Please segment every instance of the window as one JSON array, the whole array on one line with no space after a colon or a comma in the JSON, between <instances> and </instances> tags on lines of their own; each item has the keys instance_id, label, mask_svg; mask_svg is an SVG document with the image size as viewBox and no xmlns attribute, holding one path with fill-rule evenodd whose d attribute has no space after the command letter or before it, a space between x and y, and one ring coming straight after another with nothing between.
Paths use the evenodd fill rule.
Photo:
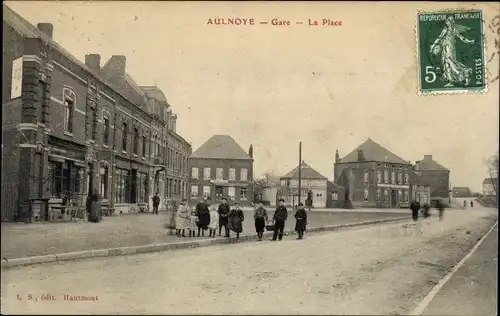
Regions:
<instances>
[{"instance_id":1,"label":"window","mask_svg":"<svg viewBox=\"0 0 500 316\"><path fill-rule=\"evenodd\" d=\"M389 183L389 173L388 169L384 169L384 181L385 183Z\"/></svg>"},{"instance_id":2,"label":"window","mask_svg":"<svg viewBox=\"0 0 500 316\"><path fill-rule=\"evenodd\" d=\"M134 128L134 140L133 149L133 153L137 155L138 153L138 148L139 136L139 132L138 128Z\"/></svg>"},{"instance_id":3,"label":"window","mask_svg":"<svg viewBox=\"0 0 500 316\"><path fill-rule=\"evenodd\" d=\"M203 197L205 198L210 197L210 186L204 186L203 189Z\"/></svg>"},{"instance_id":4,"label":"window","mask_svg":"<svg viewBox=\"0 0 500 316\"><path fill-rule=\"evenodd\" d=\"M333 191L332 196L333 201L338 201L338 191Z\"/></svg>"},{"instance_id":5,"label":"window","mask_svg":"<svg viewBox=\"0 0 500 316\"><path fill-rule=\"evenodd\" d=\"M191 198L194 198L198 197L199 191L198 192L199 187L195 185L192 185L191 188L190 194Z\"/></svg>"},{"instance_id":6,"label":"window","mask_svg":"<svg viewBox=\"0 0 500 316\"><path fill-rule=\"evenodd\" d=\"M229 187L228 190L228 197L233 200L235 199L235 187Z\"/></svg>"},{"instance_id":7,"label":"window","mask_svg":"<svg viewBox=\"0 0 500 316\"><path fill-rule=\"evenodd\" d=\"M403 183L403 174L402 170L399 170L398 173L398 182L399 184Z\"/></svg>"},{"instance_id":8,"label":"window","mask_svg":"<svg viewBox=\"0 0 500 316\"><path fill-rule=\"evenodd\" d=\"M381 170L377 170L377 183L382 183L382 174Z\"/></svg>"},{"instance_id":9,"label":"window","mask_svg":"<svg viewBox=\"0 0 500 316\"><path fill-rule=\"evenodd\" d=\"M409 201L408 190L404 190L404 202L408 202Z\"/></svg>"},{"instance_id":10,"label":"window","mask_svg":"<svg viewBox=\"0 0 500 316\"><path fill-rule=\"evenodd\" d=\"M70 133L73 133L74 121L75 110L76 94L72 91L68 89L64 89L63 93L65 110L64 123L64 130Z\"/></svg>"},{"instance_id":11,"label":"window","mask_svg":"<svg viewBox=\"0 0 500 316\"><path fill-rule=\"evenodd\" d=\"M123 151L127 151L127 144L128 132L127 127L128 129L127 123L123 123L122 128L122 149Z\"/></svg>"},{"instance_id":12,"label":"window","mask_svg":"<svg viewBox=\"0 0 500 316\"><path fill-rule=\"evenodd\" d=\"M105 168L100 168L100 197L103 199L108 199L108 182L109 174L108 167L103 167Z\"/></svg>"},{"instance_id":13,"label":"window","mask_svg":"<svg viewBox=\"0 0 500 316\"><path fill-rule=\"evenodd\" d=\"M369 180L369 172L370 171L366 170L364 172L364 182L368 182Z\"/></svg>"},{"instance_id":14,"label":"window","mask_svg":"<svg viewBox=\"0 0 500 316\"><path fill-rule=\"evenodd\" d=\"M224 176L223 169L223 168L216 168L216 180L223 180L223 174Z\"/></svg>"},{"instance_id":15,"label":"window","mask_svg":"<svg viewBox=\"0 0 500 316\"><path fill-rule=\"evenodd\" d=\"M199 169L196 167L192 167L191 178L196 179L200 178L199 177Z\"/></svg>"},{"instance_id":16,"label":"window","mask_svg":"<svg viewBox=\"0 0 500 316\"><path fill-rule=\"evenodd\" d=\"M216 186L215 191L216 198L222 198L223 196L223 187L217 187Z\"/></svg>"},{"instance_id":17,"label":"window","mask_svg":"<svg viewBox=\"0 0 500 316\"><path fill-rule=\"evenodd\" d=\"M405 201L403 199L403 193L402 189L399 189L398 192L398 200L401 202Z\"/></svg>"},{"instance_id":18,"label":"window","mask_svg":"<svg viewBox=\"0 0 500 316\"><path fill-rule=\"evenodd\" d=\"M109 143L110 123L109 119L108 117L104 117L103 120L103 143L104 145L108 145Z\"/></svg>"},{"instance_id":19,"label":"window","mask_svg":"<svg viewBox=\"0 0 500 316\"><path fill-rule=\"evenodd\" d=\"M118 203L128 203L129 199L128 189L129 183L129 170L121 169L116 168L116 172L115 191L115 202Z\"/></svg>"},{"instance_id":20,"label":"window","mask_svg":"<svg viewBox=\"0 0 500 316\"><path fill-rule=\"evenodd\" d=\"M146 145L147 141L146 138L147 140L146 136L143 136L142 139L142 157L146 157Z\"/></svg>"},{"instance_id":21,"label":"window","mask_svg":"<svg viewBox=\"0 0 500 316\"><path fill-rule=\"evenodd\" d=\"M49 161L49 165L50 187L50 196L52 197L61 198L63 177L62 170L62 163L57 162Z\"/></svg>"},{"instance_id":22,"label":"window","mask_svg":"<svg viewBox=\"0 0 500 316\"><path fill-rule=\"evenodd\" d=\"M377 200L380 201L381 201L382 197L381 189L377 189Z\"/></svg>"},{"instance_id":23,"label":"window","mask_svg":"<svg viewBox=\"0 0 500 316\"><path fill-rule=\"evenodd\" d=\"M316 193L315 200L320 202L323 201L323 197L322 193Z\"/></svg>"},{"instance_id":24,"label":"window","mask_svg":"<svg viewBox=\"0 0 500 316\"><path fill-rule=\"evenodd\" d=\"M91 114L91 139L94 140L96 139L97 131L97 112L96 110L92 110L90 114Z\"/></svg>"},{"instance_id":25,"label":"window","mask_svg":"<svg viewBox=\"0 0 500 316\"><path fill-rule=\"evenodd\" d=\"M386 189L384 191L384 199L385 201L389 201L389 191L390 190Z\"/></svg>"},{"instance_id":26,"label":"window","mask_svg":"<svg viewBox=\"0 0 500 316\"><path fill-rule=\"evenodd\" d=\"M408 174L406 170L404 173L404 179L403 183L406 184L408 184Z\"/></svg>"},{"instance_id":27,"label":"window","mask_svg":"<svg viewBox=\"0 0 500 316\"><path fill-rule=\"evenodd\" d=\"M240 200L243 201L247 200L247 188L241 188L240 191Z\"/></svg>"},{"instance_id":28,"label":"window","mask_svg":"<svg viewBox=\"0 0 500 316\"><path fill-rule=\"evenodd\" d=\"M248 173L246 168L242 168L240 171L240 181L248 181Z\"/></svg>"},{"instance_id":29,"label":"window","mask_svg":"<svg viewBox=\"0 0 500 316\"><path fill-rule=\"evenodd\" d=\"M391 183L394 184L396 183L396 171L397 170L393 169L391 171Z\"/></svg>"},{"instance_id":30,"label":"window","mask_svg":"<svg viewBox=\"0 0 500 316\"><path fill-rule=\"evenodd\" d=\"M236 172L235 168L229 168L229 175L228 179L231 181L235 181L236 179Z\"/></svg>"},{"instance_id":31,"label":"window","mask_svg":"<svg viewBox=\"0 0 500 316\"><path fill-rule=\"evenodd\" d=\"M148 181L148 177L147 173L138 173L137 176L137 187L138 197L137 202L142 203L147 203L148 201L147 188Z\"/></svg>"},{"instance_id":32,"label":"window","mask_svg":"<svg viewBox=\"0 0 500 316\"><path fill-rule=\"evenodd\" d=\"M211 169L209 168L204 168L204 180L210 180L211 178Z\"/></svg>"},{"instance_id":33,"label":"window","mask_svg":"<svg viewBox=\"0 0 500 316\"><path fill-rule=\"evenodd\" d=\"M364 201L368 201L369 199L369 192L368 188L364 188Z\"/></svg>"}]
</instances>

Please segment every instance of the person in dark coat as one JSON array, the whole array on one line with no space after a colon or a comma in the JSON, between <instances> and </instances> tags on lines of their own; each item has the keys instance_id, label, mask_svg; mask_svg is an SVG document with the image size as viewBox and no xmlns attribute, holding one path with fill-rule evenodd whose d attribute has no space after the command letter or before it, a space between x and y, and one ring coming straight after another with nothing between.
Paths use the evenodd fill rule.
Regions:
<instances>
[{"instance_id":1,"label":"person in dark coat","mask_svg":"<svg viewBox=\"0 0 500 316\"><path fill-rule=\"evenodd\" d=\"M420 208L420 203L417 201L415 200L414 199L410 205L410 208L412 212L412 215L413 221L418 221L419 212Z\"/></svg>"},{"instance_id":2,"label":"person in dark coat","mask_svg":"<svg viewBox=\"0 0 500 316\"><path fill-rule=\"evenodd\" d=\"M307 223L307 212L306 212L302 203L299 203L298 208L294 216L296 220L295 230L298 234L298 238L296 239L303 239L303 235L306 229Z\"/></svg>"},{"instance_id":3,"label":"person in dark coat","mask_svg":"<svg viewBox=\"0 0 500 316\"><path fill-rule=\"evenodd\" d=\"M284 200L280 198L279 203L279 204L275 211L273 215L274 225L275 226L272 239L270 240L274 241L278 240L282 240L284 232L285 223L288 216L288 212L286 207L284 205Z\"/></svg>"},{"instance_id":4,"label":"person in dark coat","mask_svg":"<svg viewBox=\"0 0 500 316\"><path fill-rule=\"evenodd\" d=\"M204 233L208 228L209 223L210 225L210 216L209 205L211 201L210 197L207 197L204 201L199 203L196 207L196 215L198 219L197 225L198 229L198 231L197 236L200 237L200 235L204 237Z\"/></svg>"},{"instance_id":5,"label":"person in dark coat","mask_svg":"<svg viewBox=\"0 0 500 316\"><path fill-rule=\"evenodd\" d=\"M238 240L240 234L243 230L244 213L243 212L240 207L240 205L237 201L234 208L229 212L228 217L228 228L236 233L236 240ZM227 237L230 237L230 234L228 233Z\"/></svg>"},{"instance_id":6,"label":"person in dark coat","mask_svg":"<svg viewBox=\"0 0 500 316\"><path fill-rule=\"evenodd\" d=\"M258 240L261 241L263 236L264 231L268 218L267 211L263 206L262 200L261 202L260 200L254 212L255 229L258 236Z\"/></svg>"},{"instance_id":7,"label":"person in dark coat","mask_svg":"<svg viewBox=\"0 0 500 316\"><path fill-rule=\"evenodd\" d=\"M223 198L221 203L218 208L219 218L219 231L218 236L221 236L222 229L224 228L225 232L225 237L229 237L229 230L227 226L228 224L228 215L230 211L230 207L227 203L227 199Z\"/></svg>"},{"instance_id":8,"label":"person in dark coat","mask_svg":"<svg viewBox=\"0 0 500 316\"><path fill-rule=\"evenodd\" d=\"M440 201L442 200L437 200L436 205L437 210L438 208L439 214L439 219L440 221L443 220L444 212L444 206L442 202Z\"/></svg>"},{"instance_id":9,"label":"person in dark coat","mask_svg":"<svg viewBox=\"0 0 500 316\"><path fill-rule=\"evenodd\" d=\"M426 218L430 217L430 205L428 203L424 203L423 207L424 211L424 218Z\"/></svg>"},{"instance_id":10,"label":"person in dark coat","mask_svg":"<svg viewBox=\"0 0 500 316\"><path fill-rule=\"evenodd\" d=\"M158 192L156 193L155 194L152 199L153 205L153 214L158 214L158 210L160 202L160 197L158 196Z\"/></svg>"},{"instance_id":11,"label":"person in dark coat","mask_svg":"<svg viewBox=\"0 0 500 316\"><path fill-rule=\"evenodd\" d=\"M475 207L474 206L474 204L472 200L470 203L471 208Z\"/></svg>"}]
</instances>

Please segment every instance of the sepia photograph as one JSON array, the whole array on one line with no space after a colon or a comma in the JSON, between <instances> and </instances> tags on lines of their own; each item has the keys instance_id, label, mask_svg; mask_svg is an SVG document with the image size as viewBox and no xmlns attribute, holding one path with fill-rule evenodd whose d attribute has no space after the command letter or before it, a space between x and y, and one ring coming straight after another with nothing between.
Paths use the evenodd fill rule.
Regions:
<instances>
[{"instance_id":1,"label":"sepia photograph","mask_svg":"<svg viewBox=\"0 0 500 316\"><path fill-rule=\"evenodd\" d=\"M1 314L12 315L380 315L497 315L500 64L500 6L499 2L405 1L33 1L11 0L3 1L2 153L1 176Z\"/></svg>"}]
</instances>

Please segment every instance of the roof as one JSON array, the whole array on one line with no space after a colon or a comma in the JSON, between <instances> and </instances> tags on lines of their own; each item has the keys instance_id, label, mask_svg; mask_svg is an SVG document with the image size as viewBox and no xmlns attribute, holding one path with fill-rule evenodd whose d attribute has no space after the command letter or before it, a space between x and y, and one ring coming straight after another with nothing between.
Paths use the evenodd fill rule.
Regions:
<instances>
[{"instance_id":1,"label":"roof","mask_svg":"<svg viewBox=\"0 0 500 316\"><path fill-rule=\"evenodd\" d=\"M485 178L483 182L483 184L494 184L498 182L498 179L496 178Z\"/></svg>"},{"instance_id":2,"label":"roof","mask_svg":"<svg viewBox=\"0 0 500 316\"><path fill-rule=\"evenodd\" d=\"M453 187L452 190L455 191L470 191L470 188L466 187Z\"/></svg>"},{"instance_id":3,"label":"roof","mask_svg":"<svg viewBox=\"0 0 500 316\"><path fill-rule=\"evenodd\" d=\"M358 162L358 151L361 150L363 151L364 159L366 161L372 161L390 163L404 164L409 165L410 163L396 155L374 141L369 137L365 142L360 145L354 150L338 161L341 163Z\"/></svg>"},{"instance_id":4,"label":"roof","mask_svg":"<svg viewBox=\"0 0 500 316\"><path fill-rule=\"evenodd\" d=\"M334 188L338 190L344 190L346 189L342 186L338 184L328 180L328 184Z\"/></svg>"},{"instance_id":5,"label":"roof","mask_svg":"<svg viewBox=\"0 0 500 316\"><path fill-rule=\"evenodd\" d=\"M214 135L192 154L190 158L217 159L226 159L249 160L253 160L231 136L227 135Z\"/></svg>"},{"instance_id":6,"label":"roof","mask_svg":"<svg viewBox=\"0 0 500 316\"><path fill-rule=\"evenodd\" d=\"M431 158L424 158L423 160L417 161L416 162L416 168L417 166L418 170L437 171L448 171L450 170L441 165Z\"/></svg>"},{"instance_id":7,"label":"roof","mask_svg":"<svg viewBox=\"0 0 500 316\"><path fill-rule=\"evenodd\" d=\"M303 161L302 160L301 167L301 179L326 179L326 178ZM285 179L292 179L299 178L299 165L282 177L280 178Z\"/></svg>"},{"instance_id":8,"label":"roof","mask_svg":"<svg viewBox=\"0 0 500 316\"><path fill-rule=\"evenodd\" d=\"M139 86L139 87L148 98L153 98L161 102L165 102L168 103L165 95L158 87L154 86Z\"/></svg>"}]
</instances>

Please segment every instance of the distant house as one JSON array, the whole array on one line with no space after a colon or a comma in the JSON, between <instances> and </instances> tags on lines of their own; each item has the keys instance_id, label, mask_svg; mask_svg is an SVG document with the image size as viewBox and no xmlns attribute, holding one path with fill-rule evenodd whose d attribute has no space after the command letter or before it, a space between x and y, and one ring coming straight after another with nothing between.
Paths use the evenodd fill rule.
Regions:
<instances>
[{"instance_id":1,"label":"distant house","mask_svg":"<svg viewBox=\"0 0 500 316\"><path fill-rule=\"evenodd\" d=\"M243 205L251 205L253 201L253 149L251 145L247 154L233 138L227 135L215 135L206 142L189 157L190 179L190 192L191 202L194 203L205 197L211 197L213 202L219 203L223 197L227 198L230 203L239 202Z\"/></svg>"},{"instance_id":2,"label":"distant house","mask_svg":"<svg viewBox=\"0 0 500 316\"><path fill-rule=\"evenodd\" d=\"M446 202L449 202L450 196L450 170L446 168L437 162L433 160L432 155L424 155L424 159L416 162L414 170L420 173L422 177L422 181L431 185L431 201L434 202L437 200L446 200Z\"/></svg>"},{"instance_id":3,"label":"distant house","mask_svg":"<svg viewBox=\"0 0 500 316\"><path fill-rule=\"evenodd\" d=\"M483 189L483 194L486 196L496 196L497 194L499 182L498 183L498 178L485 178L482 185Z\"/></svg>"},{"instance_id":4,"label":"distant house","mask_svg":"<svg viewBox=\"0 0 500 316\"><path fill-rule=\"evenodd\" d=\"M345 188L347 197L354 207L383 207L385 208L408 207L410 202L410 192L409 174L411 171L411 163L401 158L369 138L367 140L347 155L340 160L338 150L336 153L334 167L334 182Z\"/></svg>"},{"instance_id":5,"label":"distant house","mask_svg":"<svg viewBox=\"0 0 500 316\"><path fill-rule=\"evenodd\" d=\"M431 189L430 185L426 182L424 177L418 172L410 172L410 191L411 199L417 201L423 205L424 203L431 204Z\"/></svg>"},{"instance_id":6,"label":"distant house","mask_svg":"<svg viewBox=\"0 0 500 316\"><path fill-rule=\"evenodd\" d=\"M301 201L304 205L309 194L312 199L312 206L315 208L323 208L332 207L339 204L343 204L343 188L333 183L306 163L303 161L300 166L301 178ZM296 205L298 201L298 190L299 166L298 166L280 178L280 187L277 193L276 199L283 198L286 205Z\"/></svg>"},{"instance_id":7,"label":"distant house","mask_svg":"<svg viewBox=\"0 0 500 316\"><path fill-rule=\"evenodd\" d=\"M453 187L452 190L452 196L455 198L468 197L472 197L473 195L472 191L467 187Z\"/></svg>"}]
</instances>

